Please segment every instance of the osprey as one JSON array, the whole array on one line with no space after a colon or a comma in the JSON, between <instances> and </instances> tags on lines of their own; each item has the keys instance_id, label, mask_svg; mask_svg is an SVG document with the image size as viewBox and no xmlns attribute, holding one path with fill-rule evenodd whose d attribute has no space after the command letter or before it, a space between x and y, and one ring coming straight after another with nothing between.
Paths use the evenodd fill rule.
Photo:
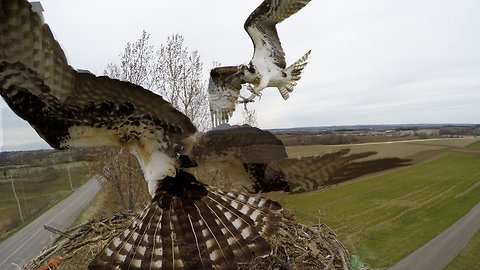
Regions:
<instances>
[{"instance_id":1,"label":"osprey","mask_svg":"<svg viewBox=\"0 0 480 270\"><path fill-rule=\"evenodd\" d=\"M265 0L262 4L253 11L247 19L244 26L252 41L254 46L254 54L248 65L239 65L237 75L240 75L248 83L253 85L251 100L255 95L259 96L261 90L267 87L277 87L280 93L285 100L289 98L289 94L293 89L300 77L302 71L306 65L311 51L309 51L298 60L288 67L286 65L285 56L276 28L276 24L281 22L300 10L310 2L310 0Z\"/></svg>"},{"instance_id":2,"label":"osprey","mask_svg":"<svg viewBox=\"0 0 480 270\"><path fill-rule=\"evenodd\" d=\"M197 174L218 175L221 179L229 179L231 183L221 182L228 188L243 188L250 192L291 191L297 192L302 191L309 191L346 181L360 176L393 168L408 165L409 160L400 159L395 157L387 158L371 158L377 153L372 151L349 154L349 149L343 149L318 156L313 156L298 158L292 158L288 157L284 144L271 132L248 126L234 126L224 125L221 129L217 128L204 133L199 136L192 150L192 156L204 166L189 168Z\"/></svg>"},{"instance_id":3,"label":"osprey","mask_svg":"<svg viewBox=\"0 0 480 270\"><path fill-rule=\"evenodd\" d=\"M30 4L25 0L0 1L0 93L10 108L33 127L42 138L54 148L63 149L74 147L114 145L126 148L136 156L142 169L152 199L150 203L125 231L114 237L90 264L89 269L236 269L237 263L246 263L258 256L268 255L271 248L264 236L274 233L280 205L270 200L242 193L226 192L202 183L185 169L196 164L189 157L194 141L195 127L189 119L161 97L137 85L87 73L78 72L69 66L62 48L54 38L49 26L43 23L39 15L32 12Z\"/></svg>"},{"instance_id":4,"label":"osprey","mask_svg":"<svg viewBox=\"0 0 480 270\"><path fill-rule=\"evenodd\" d=\"M289 98L289 94L293 91L296 82L301 78L301 73L307 63L311 50L287 68L286 66L285 56L276 28L276 24L281 22L295 13L308 4L311 0L266 0L253 11L247 19L244 26L254 45L254 54L248 65L218 67L211 70L209 86L210 107L213 127L223 123L227 123L235 108L237 103L242 103L246 104L253 101L256 96L260 96L260 91L267 87L277 87L285 100ZM242 86L253 94L246 98L240 95Z\"/></svg>"},{"instance_id":5,"label":"osprey","mask_svg":"<svg viewBox=\"0 0 480 270\"><path fill-rule=\"evenodd\" d=\"M282 209L280 205L270 200L240 192L226 192L214 187L203 184L187 170L194 170L195 163L190 156L202 163L213 160L212 153L223 153L234 152L233 156L253 178L254 188L267 191L283 189L283 185L287 178L297 176L301 179L297 172L305 172L312 176L320 167L309 161L304 163L286 158L283 144L270 133L251 128L239 129L232 133L207 133L196 140L196 128L186 116L175 109L161 97L137 85L83 72L78 72L69 66L62 48L54 38L49 26L43 22L39 15L32 12L30 4L24 0L0 1L0 93L11 109L30 124L42 138L54 148L63 149L74 147L114 145L126 148L136 156L142 169L152 200L130 226L110 241L89 265L90 269L236 269L238 263L248 263L256 257L267 255L271 249L264 237L274 233ZM321 156L318 161L328 164L323 171L328 172L338 164L332 159ZM287 184L311 187L307 180L306 184L291 182ZM287 175L286 168L292 168L293 175Z\"/></svg>"}]
</instances>

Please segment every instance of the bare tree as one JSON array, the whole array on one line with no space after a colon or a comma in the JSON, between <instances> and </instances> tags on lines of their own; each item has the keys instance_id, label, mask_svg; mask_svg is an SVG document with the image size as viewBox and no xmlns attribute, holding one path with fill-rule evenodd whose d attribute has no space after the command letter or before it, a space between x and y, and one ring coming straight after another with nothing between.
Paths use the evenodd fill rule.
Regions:
<instances>
[{"instance_id":1,"label":"bare tree","mask_svg":"<svg viewBox=\"0 0 480 270\"><path fill-rule=\"evenodd\" d=\"M143 30L142 36L134 43L127 43L124 51L120 56L120 64L116 64L112 63L108 64L104 72L108 76L140 85L146 88L161 95L175 107L189 117L200 130L209 129L208 112L208 100L205 80L202 78L203 68L199 53L195 50L191 51L183 45L184 41L183 36L176 34L168 37L166 44L162 44L159 50L155 51L154 46L150 44L150 35Z\"/></svg>"},{"instance_id":2,"label":"bare tree","mask_svg":"<svg viewBox=\"0 0 480 270\"><path fill-rule=\"evenodd\" d=\"M251 110L245 109L242 113L243 120L242 124L245 125L245 124L249 125L253 127L256 127L258 124L256 112L256 110Z\"/></svg>"},{"instance_id":3,"label":"bare tree","mask_svg":"<svg viewBox=\"0 0 480 270\"><path fill-rule=\"evenodd\" d=\"M154 82L155 77L153 73L154 69L154 50L153 46L149 44L150 36L146 31L143 31L141 36L136 42L132 43L128 42L125 47L124 51L120 56L120 64L109 63L104 70L104 74L110 77L125 81L128 81L141 86L149 90L153 90Z\"/></svg>"},{"instance_id":4,"label":"bare tree","mask_svg":"<svg viewBox=\"0 0 480 270\"><path fill-rule=\"evenodd\" d=\"M121 148L104 148L97 152L96 157L97 162L93 170L103 177L101 183L106 192L106 197L103 202L105 211L109 211L113 212L123 210L138 210L148 201L149 196L142 172L136 159L133 155Z\"/></svg>"},{"instance_id":5,"label":"bare tree","mask_svg":"<svg viewBox=\"0 0 480 270\"><path fill-rule=\"evenodd\" d=\"M207 84L202 78L203 66L198 51L195 50L190 52L187 48L183 46L184 38L180 35L176 34L167 38L167 43L161 45L160 49L157 53L157 59L155 71L158 93L163 96L169 101L178 109L188 116L200 130L204 130L208 128L208 100L206 88Z\"/></svg>"},{"instance_id":6,"label":"bare tree","mask_svg":"<svg viewBox=\"0 0 480 270\"><path fill-rule=\"evenodd\" d=\"M191 51L183 45L184 40L181 35L173 35L167 38L166 43L161 45L157 51L154 46L150 44L150 35L144 30L139 39L134 42L128 42L120 56L120 64L111 63L106 66L104 74L113 78L134 83L159 94L191 119L199 130L207 129L209 124L208 117L208 103L206 83L203 79L203 67L198 50ZM133 210L146 202L149 198L143 175L137 161L130 153L117 149L105 149L95 158L99 161L98 166L94 169L97 174L101 174L106 180L101 182L106 191L107 197L104 203L104 209L111 211L117 211L123 209Z\"/></svg>"}]
</instances>

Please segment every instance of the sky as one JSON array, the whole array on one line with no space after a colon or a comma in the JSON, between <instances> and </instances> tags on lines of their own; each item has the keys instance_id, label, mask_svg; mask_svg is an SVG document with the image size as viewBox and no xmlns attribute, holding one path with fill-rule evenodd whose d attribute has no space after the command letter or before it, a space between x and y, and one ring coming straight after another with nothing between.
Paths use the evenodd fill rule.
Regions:
<instances>
[{"instance_id":1,"label":"sky","mask_svg":"<svg viewBox=\"0 0 480 270\"><path fill-rule=\"evenodd\" d=\"M284 102L276 88L265 88L261 99L248 107L257 111L259 127L266 128L369 124L462 123L480 123L480 0L312 0L307 6L277 26L288 66L311 48L310 61L290 98ZM262 1L256 0L242 1L220 0L189 1L139 0L135 1L119 0L42 0L45 20L62 46L71 65L78 69L86 69L100 76L108 63L117 62L126 42L133 42L139 38L144 29L149 33L152 45L159 47L171 34L181 34L185 40L184 44L191 50L198 50L204 64L205 80L214 61L226 65L236 65L248 62L253 54L253 46L242 26L247 17ZM0 150L40 148L48 147L29 126L10 111L2 100ZM242 106L238 105L231 123L241 122Z\"/></svg>"}]
</instances>

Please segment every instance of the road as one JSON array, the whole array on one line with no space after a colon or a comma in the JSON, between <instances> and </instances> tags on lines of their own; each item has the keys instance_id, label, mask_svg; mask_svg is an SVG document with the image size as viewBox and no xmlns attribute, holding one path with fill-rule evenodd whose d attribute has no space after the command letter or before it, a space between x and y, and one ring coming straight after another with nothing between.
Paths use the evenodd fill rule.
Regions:
<instances>
[{"instance_id":1,"label":"road","mask_svg":"<svg viewBox=\"0 0 480 270\"><path fill-rule=\"evenodd\" d=\"M468 213L458 221L442 233L400 261L388 270L440 270L445 268L451 260L457 256L459 252L463 249L476 232L480 230L480 202Z\"/></svg>"},{"instance_id":2,"label":"road","mask_svg":"<svg viewBox=\"0 0 480 270\"><path fill-rule=\"evenodd\" d=\"M98 181L93 177L87 183L82 186L71 195L53 207L38 218L4 241L0 245L0 269L5 270L14 270L19 269L16 265L22 266L39 254L43 247L58 236L44 229L43 225L48 225L63 230L67 229L98 192L100 188Z\"/></svg>"}]
</instances>

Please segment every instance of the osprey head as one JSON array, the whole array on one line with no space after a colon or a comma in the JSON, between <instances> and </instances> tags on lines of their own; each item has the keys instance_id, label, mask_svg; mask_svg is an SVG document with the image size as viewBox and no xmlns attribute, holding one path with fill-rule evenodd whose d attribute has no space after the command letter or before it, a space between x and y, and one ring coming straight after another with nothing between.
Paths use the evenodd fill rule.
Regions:
<instances>
[{"instance_id":1,"label":"osprey head","mask_svg":"<svg viewBox=\"0 0 480 270\"><path fill-rule=\"evenodd\" d=\"M242 64L238 66L238 70L237 73L235 73L236 76L240 76L246 80L247 81L251 81L255 79L258 75L257 69L256 68L253 64L251 60L248 65Z\"/></svg>"}]
</instances>

